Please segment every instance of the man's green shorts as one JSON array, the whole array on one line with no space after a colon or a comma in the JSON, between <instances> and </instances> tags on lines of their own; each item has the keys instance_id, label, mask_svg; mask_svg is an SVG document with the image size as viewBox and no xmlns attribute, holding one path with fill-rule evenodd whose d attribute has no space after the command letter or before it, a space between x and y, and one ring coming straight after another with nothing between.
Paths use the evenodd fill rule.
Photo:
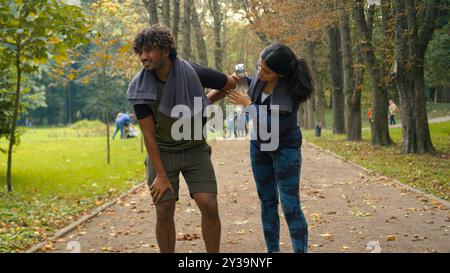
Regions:
<instances>
[{"instance_id":1,"label":"man's green shorts","mask_svg":"<svg viewBox=\"0 0 450 273\"><path fill-rule=\"evenodd\" d=\"M217 186L215 174L211 160L211 147L205 142L195 147L175 152L170 152L160 151L161 159L167 175L175 190L175 195L168 191L164 194L160 201L161 202L173 199L179 200L179 174L182 173L188 186L191 197L195 193L213 193L217 194ZM156 176L154 168L152 165L151 160L147 160L147 181L149 186L152 184Z\"/></svg>"}]
</instances>

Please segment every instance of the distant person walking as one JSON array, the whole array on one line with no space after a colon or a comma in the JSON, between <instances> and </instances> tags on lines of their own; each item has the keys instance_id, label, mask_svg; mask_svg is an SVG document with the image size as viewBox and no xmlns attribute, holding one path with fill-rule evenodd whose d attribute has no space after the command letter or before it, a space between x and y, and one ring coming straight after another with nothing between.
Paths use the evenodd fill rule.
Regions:
<instances>
[{"instance_id":1,"label":"distant person walking","mask_svg":"<svg viewBox=\"0 0 450 273\"><path fill-rule=\"evenodd\" d=\"M395 113L398 112L397 106L396 105L392 99L390 100L389 101L389 124L392 125L396 124L395 117Z\"/></svg>"},{"instance_id":2,"label":"distant person walking","mask_svg":"<svg viewBox=\"0 0 450 273\"><path fill-rule=\"evenodd\" d=\"M367 116L370 123L371 125L372 123L372 109L370 106L368 109Z\"/></svg>"}]
</instances>

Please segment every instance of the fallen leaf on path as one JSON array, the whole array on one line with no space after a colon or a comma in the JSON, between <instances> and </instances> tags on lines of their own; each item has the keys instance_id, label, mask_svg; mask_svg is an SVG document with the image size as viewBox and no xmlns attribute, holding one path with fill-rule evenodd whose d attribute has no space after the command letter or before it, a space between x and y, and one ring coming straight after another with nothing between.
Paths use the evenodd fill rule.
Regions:
<instances>
[{"instance_id":1,"label":"fallen leaf on path","mask_svg":"<svg viewBox=\"0 0 450 273\"><path fill-rule=\"evenodd\" d=\"M183 235L178 237L177 240L178 241L190 241L200 239L200 236L198 234L194 233L192 234L183 234Z\"/></svg>"},{"instance_id":2,"label":"fallen leaf on path","mask_svg":"<svg viewBox=\"0 0 450 273\"><path fill-rule=\"evenodd\" d=\"M196 212L196 210L194 209L188 208L184 210L184 212L189 213Z\"/></svg>"},{"instance_id":3,"label":"fallen leaf on path","mask_svg":"<svg viewBox=\"0 0 450 273\"><path fill-rule=\"evenodd\" d=\"M433 200L432 201L432 205L436 208L446 210L448 209L441 203L437 201Z\"/></svg>"},{"instance_id":4,"label":"fallen leaf on path","mask_svg":"<svg viewBox=\"0 0 450 273\"><path fill-rule=\"evenodd\" d=\"M328 240L332 238L333 236L333 234L328 233L322 234L321 234L318 236L323 237Z\"/></svg>"},{"instance_id":5,"label":"fallen leaf on path","mask_svg":"<svg viewBox=\"0 0 450 273\"><path fill-rule=\"evenodd\" d=\"M398 220L398 218L394 216L391 216L391 217L385 220L385 222L390 222L394 220Z\"/></svg>"},{"instance_id":6,"label":"fallen leaf on path","mask_svg":"<svg viewBox=\"0 0 450 273\"><path fill-rule=\"evenodd\" d=\"M232 224L237 225L241 225L249 223L248 222L248 220L244 220L246 221L236 221Z\"/></svg>"},{"instance_id":7,"label":"fallen leaf on path","mask_svg":"<svg viewBox=\"0 0 450 273\"><path fill-rule=\"evenodd\" d=\"M109 251L110 252L114 251L112 247L103 246L101 249L103 251Z\"/></svg>"},{"instance_id":8,"label":"fallen leaf on path","mask_svg":"<svg viewBox=\"0 0 450 273\"><path fill-rule=\"evenodd\" d=\"M318 222L321 218L321 215L318 213L314 213L310 214L310 216L314 222Z\"/></svg>"},{"instance_id":9,"label":"fallen leaf on path","mask_svg":"<svg viewBox=\"0 0 450 273\"><path fill-rule=\"evenodd\" d=\"M357 211L353 211L353 216L360 217L367 217L372 215L371 213L367 212Z\"/></svg>"},{"instance_id":10,"label":"fallen leaf on path","mask_svg":"<svg viewBox=\"0 0 450 273\"><path fill-rule=\"evenodd\" d=\"M411 240L414 241L421 241L427 239L425 236L420 236L416 234L414 234L414 239Z\"/></svg>"},{"instance_id":11,"label":"fallen leaf on path","mask_svg":"<svg viewBox=\"0 0 450 273\"><path fill-rule=\"evenodd\" d=\"M387 241L395 241L396 240L396 236L394 235L389 235L385 237Z\"/></svg>"}]
</instances>

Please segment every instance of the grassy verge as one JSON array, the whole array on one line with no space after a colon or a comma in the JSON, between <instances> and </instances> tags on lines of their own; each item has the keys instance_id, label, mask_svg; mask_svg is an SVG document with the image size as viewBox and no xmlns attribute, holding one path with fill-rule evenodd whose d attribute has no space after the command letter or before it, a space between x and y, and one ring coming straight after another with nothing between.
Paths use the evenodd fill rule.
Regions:
<instances>
[{"instance_id":1,"label":"grassy verge","mask_svg":"<svg viewBox=\"0 0 450 273\"><path fill-rule=\"evenodd\" d=\"M24 250L33 244L51 235L58 229L73 221L85 212L119 195L144 180L144 162L145 155L140 152L140 139L115 140L111 142L111 164L106 164L106 142L105 137L98 136L105 130L95 125L69 128L27 129L22 136L20 145L14 149L12 179L13 193L6 193L6 155L0 153L0 252L16 252ZM7 142L3 139L0 143L0 148L6 148Z\"/></svg>"},{"instance_id":2,"label":"grassy verge","mask_svg":"<svg viewBox=\"0 0 450 273\"><path fill-rule=\"evenodd\" d=\"M450 103L427 103L427 115L428 119L438 118L439 117L450 116ZM367 116L368 106L363 105L361 110L362 122L362 128L369 128L370 124ZM333 120L332 110L329 108L325 108L325 118L326 128L332 128ZM400 117L398 113L396 117L397 122L400 122Z\"/></svg>"},{"instance_id":3,"label":"grassy verge","mask_svg":"<svg viewBox=\"0 0 450 273\"><path fill-rule=\"evenodd\" d=\"M344 135L333 135L330 130L324 130L321 137L315 137L313 130L304 130L303 135L306 140L331 151L345 158L383 175L393 177L404 183L447 200L450 200L450 122L430 124L431 135L434 146L438 152L436 155L405 155L401 153L401 128L390 128L390 134L396 144L389 147L373 147L370 143L370 131L367 130L363 131L363 141L359 142L347 142Z\"/></svg>"}]
</instances>

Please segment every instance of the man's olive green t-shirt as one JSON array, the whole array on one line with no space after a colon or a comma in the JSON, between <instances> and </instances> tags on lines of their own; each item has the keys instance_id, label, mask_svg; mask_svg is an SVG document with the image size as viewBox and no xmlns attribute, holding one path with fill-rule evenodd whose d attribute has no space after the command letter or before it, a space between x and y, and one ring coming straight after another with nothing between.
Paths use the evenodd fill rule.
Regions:
<instances>
[{"instance_id":1,"label":"man's olive green t-shirt","mask_svg":"<svg viewBox=\"0 0 450 273\"><path fill-rule=\"evenodd\" d=\"M173 139L171 131L172 131L172 126L178 119L173 118L162 113L158 110L161 97L164 91L165 82L157 81L157 97L156 101L150 104L142 104L134 105L135 113L138 120L152 115L155 123L156 141L158 146L161 151L172 152L179 151L195 147L206 142L203 133L203 126L206 122L206 118L200 117L192 117L190 121L191 129L190 127L191 137L187 140L177 140ZM227 75L209 68L194 63L190 63L196 72L204 88L218 89L219 90L224 88L228 79ZM195 127L194 118L201 120L201 135L202 135L201 139L194 139L194 125Z\"/></svg>"}]
</instances>

